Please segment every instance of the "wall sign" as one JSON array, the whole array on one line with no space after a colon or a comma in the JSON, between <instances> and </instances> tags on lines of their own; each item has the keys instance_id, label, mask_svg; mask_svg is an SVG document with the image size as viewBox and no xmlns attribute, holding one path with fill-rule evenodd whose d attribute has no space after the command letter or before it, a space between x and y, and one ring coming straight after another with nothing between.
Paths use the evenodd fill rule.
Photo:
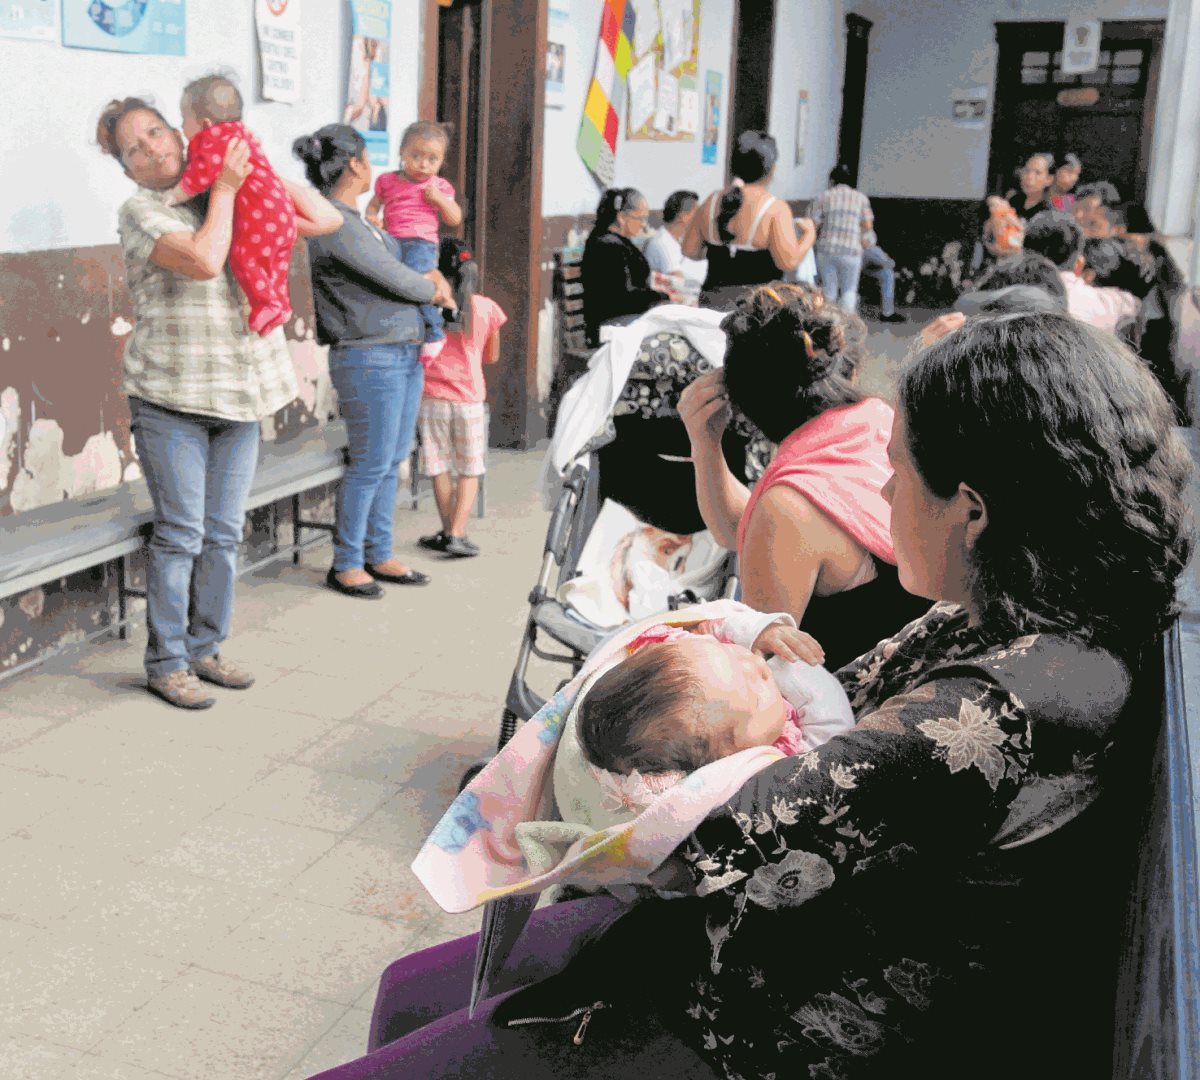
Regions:
<instances>
[{"instance_id":1,"label":"wall sign","mask_svg":"<svg viewBox=\"0 0 1200 1080\"><path fill-rule=\"evenodd\" d=\"M60 0L0 0L0 37L6 37L55 42L60 41Z\"/></svg>"},{"instance_id":2,"label":"wall sign","mask_svg":"<svg viewBox=\"0 0 1200 1080\"><path fill-rule=\"evenodd\" d=\"M390 0L350 0L352 19L352 33L346 108L342 121L356 128L364 138L372 165L389 165L390 151L388 135L390 79Z\"/></svg>"},{"instance_id":3,"label":"wall sign","mask_svg":"<svg viewBox=\"0 0 1200 1080\"><path fill-rule=\"evenodd\" d=\"M567 0L551 0L549 11L545 82L545 107L560 109L564 106L567 57L567 43L569 39L570 13L566 6Z\"/></svg>"},{"instance_id":4,"label":"wall sign","mask_svg":"<svg viewBox=\"0 0 1200 1080\"><path fill-rule=\"evenodd\" d=\"M69 47L140 54L185 55L186 33L186 0L62 0L62 43Z\"/></svg>"},{"instance_id":5,"label":"wall sign","mask_svg":"<svg viewBox=\"0 0 1200 1080\"><path fill-rule=\"evenodd\" d=\"M264 99L288 103L298 102L301 95L301 0L255 0L255 17L260 56L261 80L261 95Z\"/></svg>"},{"instance_id":6,"label":"wall sign","mask_svg":"<svg viewBox=\"0 0 1200 1080\"><path fill-rule=\"evenodd\" d=\"M1084 74L1094 72L1098 67L1101 42L1101 21L1096 19L1070 20L1065 24L1060 69L1065 74Z\"/></svg>"}]
</instances>

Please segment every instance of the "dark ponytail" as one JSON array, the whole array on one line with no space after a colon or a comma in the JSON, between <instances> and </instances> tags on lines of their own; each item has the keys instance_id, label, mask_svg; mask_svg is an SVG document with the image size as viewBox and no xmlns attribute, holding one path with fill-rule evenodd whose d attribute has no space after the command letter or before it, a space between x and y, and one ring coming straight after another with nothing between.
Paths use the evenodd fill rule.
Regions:
<instances>
[{"instance_id":1,"label":"dark ponytail","mask_svg":"<svg viewBox=\"0 0 1200 1080\"><path fill-rule=\"evenodd\" d=\"M604 191L596 212L596 221L588 237L589 241L607 233L616 220L618 214L645 203L645 197L635 188L609 188Z\"/></svg>"},{"instance_id":2,"label":"dark ponytail","mask_svg":"<svg viewBox=\"0 0 1200 1080\"><path fill-rule=\"evenodd\" d=\"M801 425L829 409L862 401L864 395L852 384L866 338L865 326L859 318L827 303L819 290L810 286L775 283L748 291L721 324L726 334L725 379L730 401L773 442L781 442Z\"/></svg>"},{"instance_id":3,"label":"dark ponytail","mask_svg":"<svg viewBox=\"0 0 1200 1080\"><path fill-rule=\"evenodd\" d=\"M343 124L330 124L318 129L315 133L298 138L294 141L292 149L293 155L304 164L307 178L312 185L324 195L328 195L341 177L352 159L360 158L366 147L365 141L360 133L351 126Z\"/></svg>"},{"instance_id":4,"label":"dark ponytail","mask_svg":"<svg viewBox=\"0 0 1200 1080\"><path fill-rule=\"evenodd\" d=\"M731 171L736 181L720 195L716 219L718 238L723 243L732 242L734 235L729 225L744 203L743 184L757 182L769 176L775 166L778 156L777 144L771 135L763 131L748 130L741 133L737 138L731 160Z\"/></svg>"},{"instance_id":5,"label":"dark ponytail","mask_svg":"<svg viewBox=\"0 0 1200 1080\"><path fill-rule=\"evenodd\" d=\"M473 325L473 298L478 290L479 280L479 267L469 246L463 241L453 237L445 237L440 242L438 270L447 280L453 291L457 310L450 319L448 328L469 336Z\"/></svg>"}]
</instances>

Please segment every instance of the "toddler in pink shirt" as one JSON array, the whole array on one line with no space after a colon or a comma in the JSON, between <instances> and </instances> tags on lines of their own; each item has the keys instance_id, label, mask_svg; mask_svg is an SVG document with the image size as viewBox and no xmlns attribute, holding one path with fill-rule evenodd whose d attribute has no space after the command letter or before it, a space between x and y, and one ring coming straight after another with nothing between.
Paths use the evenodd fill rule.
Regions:
<instances>
[{"instance_id":1,"label":"toddler in pink shirt","mask_svg":"<svg viewBox=\"0 0 1200 1080\"><path fill-rule=\"evenodd\" d=\"M452 185L438 174L443 164L448 143L445 129L433 122L417 121L405 129L400 148L400 167L397 171L381 174L376 181L374 195L367 209L367 218L399 241L401 261L416 272L426 273L437 268L439 256L439 222L455 227L464 219ZM433 305L421 305L420 309L425 325L425 344L421 358L427 362L440 352L446 337L440 309Z\"/></svg>"},{"instance_id":2,"label":"toddler in pink shirt","mask_svg":"<svg viewBox=\"0 0 1200 1080\"><path fill-rule=\"evenodd\" d=\"M659 624L646 631L627 646L628 657L596 680L582 702L578 717L578 738L586 759L595 767L619 774L691 773L702 766L750 747L773 745L788 755L806 752L854 726L854 717L846 694L837 679L825 669L800 658L805 655L816 660L812 639L798 631L790 615L764 614L744 606L735 615L686 627Z\"/></svg>"}]
</instances>

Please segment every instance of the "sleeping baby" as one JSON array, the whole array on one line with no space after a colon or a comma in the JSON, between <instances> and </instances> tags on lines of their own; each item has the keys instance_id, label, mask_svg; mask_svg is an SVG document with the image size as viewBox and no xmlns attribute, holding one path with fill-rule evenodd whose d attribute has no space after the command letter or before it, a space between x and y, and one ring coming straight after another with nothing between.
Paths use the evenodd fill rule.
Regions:
<instances>
[{"instance_id":1,"label":"sleeping baby","mask_svg":"<svg viewBox=\"0 0 1200 1080\"><path fill-rule=\"evenodd\" d=\"M734 615L685 627L659 623L626 646L627 657L596 679L580 705L577 725L578 741L590 765L616 774L685 774L749 747L772 745L787 754L805 753L854 725L854 717L844 690L833 674L800 658L803 653L816 659L811 638L797 630L789 614L763 614L743 606Z\"/></svg>"}]
</instances>

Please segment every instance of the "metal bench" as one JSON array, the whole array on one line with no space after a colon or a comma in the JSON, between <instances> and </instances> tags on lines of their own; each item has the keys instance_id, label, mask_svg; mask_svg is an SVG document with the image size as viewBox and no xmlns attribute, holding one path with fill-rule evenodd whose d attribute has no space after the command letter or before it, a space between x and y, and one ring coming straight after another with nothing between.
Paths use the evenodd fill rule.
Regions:
<instances>
[{"instance_id":1,"label":"metal bench","mask_svg":"<svg viewBox=\"0 0 1200 1080\"><path fill-rule=\"evenodd\" d=\"M6 519L0 538L0 600L90 568L104 566L106 578L115 563L118 609L117 630L123 639L128 632L128 599L146 595L129 584L128 559L144 545L154 519L151 501L144 480L106 494L64 501ZM292 498L293 541L264 560L242 567L242 573L290 553L297 563L302 550L323 540L323 535L301 541L301 531L332 532L334 525L305 519L301 516L301 493L339 480L345 472L346 433L341 421L305 432L282 443L263 443L247 507L248 512ZM1 680L42 661L54 650L0 674ZM112 625L87 636L84 641L112 632Z\"/></svg>"}]
</instances>

